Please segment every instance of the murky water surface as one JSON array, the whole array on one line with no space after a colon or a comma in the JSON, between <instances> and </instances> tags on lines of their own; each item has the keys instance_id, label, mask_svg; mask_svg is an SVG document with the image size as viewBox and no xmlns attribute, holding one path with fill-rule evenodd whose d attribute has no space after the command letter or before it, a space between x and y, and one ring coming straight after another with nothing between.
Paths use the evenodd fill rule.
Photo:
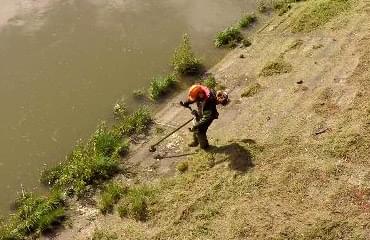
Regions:
<instances>
[{"instance_id":1,"label":"murky water surface","mask_svg":"<svg viewBox=\"0 0 370 240\"><path fill-rule=\"evenodd\" d=\"M226 52L214 49L212 45L214 34L237 20L243 12L254 8L255 0L36 0L0 0L0 170L0 214L8 211L9 205L23 185L27 189L37 190L40 169L46 164L52 164L62 160L79 138L87 138L101 119L110 119L113 103L124 95L128 99L134 89L146 87L153 76L166 72L174 49L180 41L183 33L190 33L196 53L210 66L215 64Z\"/></svg>"}]
</instances>

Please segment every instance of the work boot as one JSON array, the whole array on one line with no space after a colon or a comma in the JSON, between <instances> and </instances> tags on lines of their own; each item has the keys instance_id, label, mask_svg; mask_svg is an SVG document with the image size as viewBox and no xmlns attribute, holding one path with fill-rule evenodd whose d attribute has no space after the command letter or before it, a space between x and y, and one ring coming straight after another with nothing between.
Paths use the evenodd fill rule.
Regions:
<instances>
[{"instance_id":1,"label":"work boot","mask_svg":"<svg viewBox=\"0 0 370 240\"><path fill-rule=\"evenodd\" d=\"M190 147L195 147L199 145L199 143L198 138L196 133L193 133L193 141L187 145Z\"/></svg>"},{"instance_id":2,"label":"work boot","mask_svg":"<svg viewBox=\"0 0 370 240\"><path fill-rule=\"evenodd\" d=\"M208 140L206 134L204 133L198 133L198 139L200 146L201 149L207 149L209 146Z\"/></svg>"}]
</instances>

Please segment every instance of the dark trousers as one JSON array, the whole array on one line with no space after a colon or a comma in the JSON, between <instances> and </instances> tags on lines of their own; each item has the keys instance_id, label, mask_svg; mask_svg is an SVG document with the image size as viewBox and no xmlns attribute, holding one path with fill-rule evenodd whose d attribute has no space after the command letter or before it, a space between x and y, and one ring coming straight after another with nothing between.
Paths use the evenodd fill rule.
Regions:
<instances>
[{"instance_id":1,"label":"dark trousers","mask_svg":"<svg viewBox=\"0 0 370 240\"><path fill-rule=\"evenodd\" d=\"M200 145L200 148L204 149L208 147L209 145L208 141L207 136L206 134L209 127L213 121L214 120L210 120L210 121L206 123L201 126L195 131L194 131L193 135L194 141Z\"/></svg>"}]
</instances>

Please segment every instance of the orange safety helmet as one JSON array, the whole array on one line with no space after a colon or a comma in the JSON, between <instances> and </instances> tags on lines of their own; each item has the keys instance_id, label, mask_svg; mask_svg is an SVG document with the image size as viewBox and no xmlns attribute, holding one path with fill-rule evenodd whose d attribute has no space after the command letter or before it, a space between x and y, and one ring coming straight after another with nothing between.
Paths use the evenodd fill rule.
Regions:
<instances>
[{"instance_id":1,"label":"orange safety helmet","mask_svg":"<svg viewBox=\"0 0 370 240\"><path fill-rule=\"evenodd\" d=\"M202 100L206 100L208 99L210 95L210 91L207 87L202 85L196 84L197 85L192 85L189 90L188 95L188 99L193 102L199 100L197 99L202 98Z\"/></svg>"}]
</instances>

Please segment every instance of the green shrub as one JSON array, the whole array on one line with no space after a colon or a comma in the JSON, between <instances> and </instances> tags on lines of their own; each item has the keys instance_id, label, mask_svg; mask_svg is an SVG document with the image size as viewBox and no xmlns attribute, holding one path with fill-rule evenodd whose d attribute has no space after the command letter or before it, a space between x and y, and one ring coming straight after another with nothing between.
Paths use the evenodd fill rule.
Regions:
<instances>
[{"instance_id":1,"label":"green shrub","mask_svg":"<svg viewBox=\"0 0 370 240\"><path fill-rule=\"evenodd\" d=\"M111 183L106 185L101 194L98 206L101 212L104 214L112 211L114 206L120 199L126 190L125 188L120 185L116 183Z\"/></svg>"},{"instance_id":2,"label":"green shrub","mask_svg":"<svg viewBox=\"0 0 370 240\"><path fill-rule=\"evenodd\" d=\"M248 14L250 15L245 15L240 19L238 24L240 28L246 28L248 27L257 20L257 17L254 15Z\"/></svg>"},{"instance_id":3,"label":"green shrub","mask_svg":"<svg viewBox=\"0 0 370 240\"><path fill-rule=\"evenodd\" d=\"M149 125L152 121L151 113L150 112L148 108L144 106L138 109L133 113L127 116L123 119L121 121L116 127L121 134L129 136L134 134L138 134L142 133L146 130L147 130Z\"/></svg>"},{"instance_id":4,"label":"green shrub","mask_svg":"<svg viewBox=\"0 0 370 240\"><path fill-rule=\"evenodd\" d=\"M235 27L229 27L224 30L224 31L216 33L215 46L217 47L221 47L229 45L232 45L236 43L240 43L242 41L243 37L241 33L239 28Z\"/></svg>"},{"instance_id":5,"label":"green shrub","mask_svg":"<svg viewBox=\"0 0 370 240\"><path fill-rule=\"evenodd\" d=\"M145 186L139 186L129 190L126 199L124 199L118 209L119 214L122 218L123 217L129 216L137 220L144 221L148 218L149 213L148 206L151 202L151 199L153 195L153 191L147 187Z\"/></svg>"},{"instance_id":6,"label":"green shrub","mask_svg":"<svg viewBox=\"0 0 370 240\"><path fill-rule=\"evenodd\" d=\"M216 80L214 76L208 76L207 78L203 80L203 84L209 88L214 89L216 88L217 84Z\"/></svg>"},{"instance_id":7,"label":"green shrub","mask_svg":"<svg viewBox=\"0 0 370 240\"><path fill-rule=\"evenodd\" d=\"M156 100L160 97L164 95L174 88L177 82L176 78L174 74L172 74L162 77L157 77L153 79L150 83L149 91L149 95L152 100Z\"/></svg>"},{"instance_id":8,"label":"green shrub","mask_svg":"<svg viewBox=\"0 0 370 240\"><path fill-rule=\"evenodd\" d=\"M128 110L125 102L123 101L125 100L121 100L117 102L116 103L113 108L113 112L115 119L121 119L127 115Z\"/></svg>"},{"instance_id":9,"label":"green shrub","mask_svg":"<svg viewBox=\"0 0 370 240\"><path fill-rule=\"evenodd\" d=\"M0 226L0 239L11 239L20 240L31 234L39 234L49 229L56 224L60 224L66 216L64 205L64 201L61 192L57 191L52 191L49 196L45 197L37 196L31 193L25 193L17 199L15 213L10 216L9 219Z\"/></svg>"},{"instance_id":10,"label":"green shrub","mask_svg":"<svg viewBox=\"0 0 370 240\"><path fill-rule=\"evenodd\" d=\"M198 74L201 70L202 69L202 65L200 59L196 58L191 46L190 39L190 38L186 33L185 35L184 33L182 42L179 47L175 50L172 61L172 64L176 73L182 75L190 74L190 75L194 74Z\"/></svg>"},{"instance_id":11,"label":"green shrub","mask_svg":"<svg viewBox=\"0 0 370 240\"><path fill-rule=\"evenodd\" d=\"M81 195L87 188L87 186L105 179L112 177L115 173L119 171L119 158L118 154L122 154L128 151L128 141L122 141L119 135L110 131L103 125L101 125L86 144L79 143L65 161L59 165L51 169L43 171L41 177L41 182L48 184L54 187L59 187L68 191L73 194Z\"/></svg>"}]
</instances>

